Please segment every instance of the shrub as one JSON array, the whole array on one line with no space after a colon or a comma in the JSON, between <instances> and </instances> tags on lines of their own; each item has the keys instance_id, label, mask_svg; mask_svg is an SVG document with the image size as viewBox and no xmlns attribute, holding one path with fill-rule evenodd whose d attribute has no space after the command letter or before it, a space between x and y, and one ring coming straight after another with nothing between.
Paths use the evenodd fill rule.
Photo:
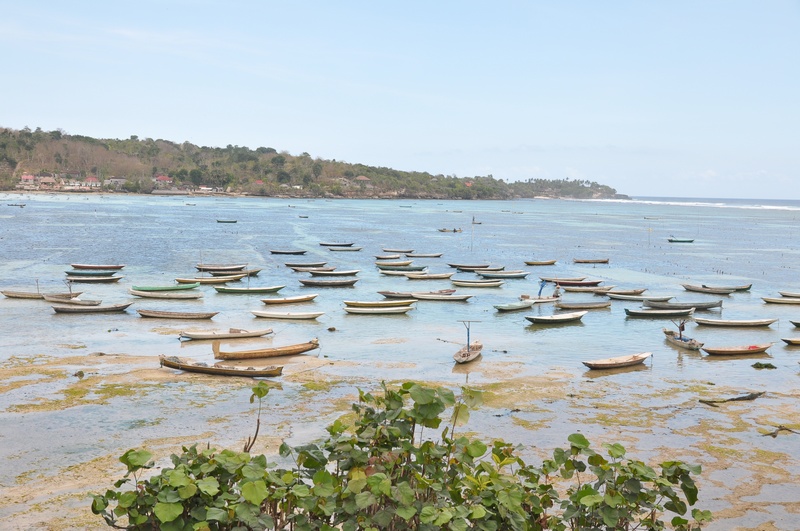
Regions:
<instances>
[{"instance_id":1,"label":"shrub","mask_svg":"<svg viewBox=\"0 0 800 531\"><path fill-rule=\"evenodd\" d=\"M153 465L149 451L131 449L119 459L128 467L125 476L103 495L93 495L92 511L113 527L127 529L194 530L246 530L277 529L308 530L483 530L666 529L665 515L672 512L671 527L680 530L695 530L711 518L710 512L693 509L691 523L684 515L696 503L698 491L691 474L700 474L700 468L675 461L660 464L658 472L647 464L626 458L624 448L618 444L605 444L607 457L595 452L581 433L569 436L569 448L559 448L539 468L525 464L512 444L496 440L489 445L477 439L455 435L455 428L468 420L469 410L481 404L481 393L465 388L457 399L451 390L407 383L394 390L382 385L382 395L359 392L354 426L349 428L337 421L327 428L328 436L321 445L281 446L279 455L294 462L290 470L275 467L263 455L253 456L246 452L184 447L180 455L171 455L172 466L145 480L140 475ZM439 440L424 438L424 428L439 430L448 407L452 412ZM268 393L263 385L254 388L250 401L261 400ZM131 482L132 490L121 490Z\"/></svg>"}]
</instances>

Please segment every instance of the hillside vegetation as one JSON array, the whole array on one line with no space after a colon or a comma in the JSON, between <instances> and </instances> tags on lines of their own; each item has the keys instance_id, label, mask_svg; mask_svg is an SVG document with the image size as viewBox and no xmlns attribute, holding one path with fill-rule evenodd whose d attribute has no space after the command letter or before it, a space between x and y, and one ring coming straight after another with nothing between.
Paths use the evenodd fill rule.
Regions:
<instances>
[{"instance_id":1,"label":"hillside vegetation","mask_svg":"<svg viewBox=\"0 0 800 531\"><path fill-rule=\"evenodd\" d=\"M127 139L101 139L68 134L61 130L50 131L0 128L0 189L11 190L18 186L22 174L68 176L74 181L95 177L102 183L113 177L127 180L119 189L130 192L149 193L159 186L177 190L195 190L201 187L228 192L267 196L419 198L454 199L503 199L536 197L601 198L622 197L611 187L583 180L558 180L532 179L522 182L506 182L491 175L467 177L404 171L312 157L307 153L295 155L269 147L248 148L239 146L211 147L133 136ZM170 177L170 183L156 183L154 178L159 175Z\"/></svg>"}]
</instances>

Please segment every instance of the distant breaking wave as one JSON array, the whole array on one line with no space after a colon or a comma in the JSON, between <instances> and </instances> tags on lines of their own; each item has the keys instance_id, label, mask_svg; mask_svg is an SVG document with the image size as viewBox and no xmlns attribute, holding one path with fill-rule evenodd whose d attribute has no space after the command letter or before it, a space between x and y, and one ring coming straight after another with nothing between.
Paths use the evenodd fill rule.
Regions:
<instances>
[{"instance_id":1,"label":"distant breaking wave","mask_svg":"<svg viewBox=\"0 0 800 531\"><path fill-rule=\"evenodd\" d=\"M633 197L629 199L594 199L586 201L664 205L695 207L722 208L732 208L756 210L773 210L800 211L800 200L745 199L717 198L687 198L665 197Z\"/></svg>"}]
</instances>

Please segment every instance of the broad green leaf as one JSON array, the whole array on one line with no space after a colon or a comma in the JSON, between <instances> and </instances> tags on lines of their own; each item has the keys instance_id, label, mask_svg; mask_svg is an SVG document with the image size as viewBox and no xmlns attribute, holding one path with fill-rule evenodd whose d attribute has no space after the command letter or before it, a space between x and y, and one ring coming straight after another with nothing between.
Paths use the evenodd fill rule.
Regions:
<instances>
[{"instance_id":1,"label":"broad green leaf","mask_svg":"<svg viewBox=\"0 0 800 531\"><path fill-rule=\"evenodd\" d=\"M436 509L430 505L423 507L419 514L420 516L420 521L423 523L429 524L434 522L438 515Z\"/></svg>"},{"instance_id":2,"label":"broad green leaf","mask_svg":"<svg viewBox=\"0 0 800 531\"><path fill-rule=\"evenodd\" d=\"M409 392L411 397L417 405L422 405L431 404L436 398L436 394L435 390L418 385L414 385L410 387Z\"/></svg>"},{"instance_id":3,"label":"broad green leaf","mask_svg":"<svg viewBox=\"0 0 800 531\"><path fill-rule=\"evenodd\" d=\"M471 508L470 514L470 518L475 520L484 518L487 513L485 508L481 505L476 505Z\"/></svg>"},{"instance_id":4,"label":"broad green leaf","mask_svg":"<svg viewBox=\"0 0 800 531\"><path fill-rule=\"evenodd\" d=\"M178 493L181 499L184 500L188 499L195 495L198 490L197 486L193 482L183 487L178 487Z\"/></svg>"},{"instance_id":5,"label":"broad green leaf","mask_svg":"<svg viewBox=\"0 0 800 531\"><path fill-rule=\"evenodd\" d=\"M398 507L396 510L396 514L402 518L407 521L416 515L416 509L412 506L406 506L404 507Z\"/></svg>"},{"instance_id":6,"label":"broad green leaf","mask_svg":"<svg viewBox=\"0 0 800 531\"><path fill-rule=\"evenodd\" d=\"M449 508L444 508L440 510L438 517L434 520L434 525L441 526L445 524L451 520L453 516L453 511Z\"/></svg>"},{"instance_id":7,"label":"broad green leaf","mask_svg":"<svg viewBox=\"0 0 800 531\"><path fill-rule=\"evenodd\" d=\"M415 495L414 491L411 487L408 482L404 481L397 485L394 496L395 501L404 506L409 506L413 503L415 499Z\"/></svg>"},{"instance_id":8,"label":"broad green leaf","mask_svg":"<svg viewBox=\"0 0 800 531\"><path fill-rule=\"evenodd\" d=\"M356 504L359 509L364 509L373 505L377 503L377 499L370 491L361 492L355 496L355 500Z\"/></svg>"},{"instance_id":9,"label":"broad green leaf","mask_svg":"<svg viewBox=\"0 0 800 531\"><path fill-rule=\"evenodd\" d=\"M207 514L206 519L216 521L223 523L228 523L229 519L228 511L220 508L213 507L209 507L207 510Z\"/></svg>"},{"instance_id":10,"label":"broad green leaf","mask_svg":"<svg viewBox=\"0 0 800 531\"><path fill-rule=\"evenodd\" d=\"M136 501L137 497L137 493L133 491L129 491L122 493L119 497L118 502L118 506L126 508L130 507Z\"/></svg>"},{"instance_id":11,"label":"broad green leaf","mask_svg":"<svg viewBox=\"0 0 800 531\"><path fill-rule=\"evenodd\" d=\"M476 458L484 455L487 450L487 446L483 442L479 440L475 440L466 446L466 451L471 457Z\"/></svg>"},{"instance_id":12,"label":"broad green leaf","mask_svg":"<svg viewBox=\"0 0 800 531\"><path fill-rule=\"evenodd\" d=\"M139 469L148 463L152 457L151 453L145 450L137 450L131 449L124 453L119 460L128 467L128 471Z\"/></svg>"},{"instance_id":13,"label":"broad green leaf","mask_svg":"<svg viewBox=\"0 0 800 531\"><path fill-rule=\"evenodd\" d=\"M584 505L588 507L592 507L603 502L605 497L601 494L590 494L580 498L580 504Z\"/></svg>"},{"instance_id":14,"label":"broad green leaf","mask_svg":"<svg viewBox=\"0 0 800 531\"><path fill-rule=\"evenodd\" d=\"M219 484L218 480L214 477L207 477L202 479L201 479L196 482L198 489L205 494L210 496L214 496L219 493Z\"/></svg>"},{"instance_id":15,"label":"broad green leaf","mask_svg":"<svg viewBox=\"0 0 800 531\"><path fill-rule=\"evenodd\" d=\"M589 441L587 440L585 436L579 433L574 433L576 434L572 434L568 437L568 441L572 444L571 445L580 449L585 449L590 447Z\"/></svg>"},{"instance_id":16,"label":"broad green leaf","mask_svg":"<svg viewBox=\"0 0 800 531\"><path fill-rule=\"evenodd\" d=\"M155 504L154 513L160 522L170 522L174 520L182 514L184 509L182 503L167 503L159 502Z\"/></svg>"},{"instance_id":17,"label":"broad green leaf","mask_svg":"<svg viewBox=\"0 0 800 531\"><path fill-rule=\"evenodd\" d=\"M268 494L266 484L262 479L257 481L245 483L242 487L242 495L245 499L247 501L257 506L261 504Z\"/></svg>"},{"instance_id":18,"label":"broad green leaf","mask_svg":"<svg viewBox=\"0 0 800 531\"><path fill-rule=\"evenodd\" d=\"M470 413L468 407L464 404L456 404L453 409L453 412L450 419L450 423L459 426L463 426L468 422L470 417Z\"/></svg>"},{"instance_id":19,"label":"broad green leaf","mask_svg":"<svg viewBox=\"0 0 800 531\"><path fill-rule=\"evenodd\" d=\"M609 456L615 459L619 459L623 457L626 453L625 448L621 445L617 443L609 444L607 443L603 445L608 449Z\"/></svg>"},{"instance_id":20,"label":"broad green leaf","mask_svg":"<svg viewBox=\"0 0 800 531\"><path fill-rule=\"evenodd\" d=\"M304 484L297 484L292 486L291 490L292 494L293 494L299 498L303 498L309 496L311 492L308 486Z\"/></svg>"}]
</instances>

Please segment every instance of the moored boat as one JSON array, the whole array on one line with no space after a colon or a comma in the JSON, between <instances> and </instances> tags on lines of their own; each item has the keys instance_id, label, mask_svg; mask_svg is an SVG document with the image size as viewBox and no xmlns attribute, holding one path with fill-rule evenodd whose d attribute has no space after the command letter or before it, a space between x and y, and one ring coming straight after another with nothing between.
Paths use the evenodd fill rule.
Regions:
<instances>
[{"instance_id":1,"label":"moored boat","mask_svg":"<svg viewBox=\"0 0 800 531\"><path fill-rule=\"evenodd\" d=\"M89 277L104 277L113 276L117 274L119 270L70 270L65 272L66 276Z\"/></svg>"},{"instance_id":2,"label":"moored boat","mask_svg":"<svg viewBox=\"0 0 800 531\"><path fill-rule=\"evenodd\" d=\"M454 268L464 270L485 269L490 267L490 264L486 263L471 264L467 263L449 263L448 266Z\"/></svg>"},{"instance_id":3,"label":"moored boat","mask_svg":"<svg viewBox=\"0 0 800 531\"><path fill-rule=\"evenodd\" d=\"M539 276L540 280L553 283L561 284L565 282L578 282L582 281L586 279L586 277L545 277Z\"/></svg>"},{"instance_id":4,"label":"moored boat","mask_svg":"<svg viewBox=\"0 0 800 531\"><path fill-rule=\"evenodd\" d=\"M613 369L631 366L643 363L648 358L653 354L650 352L644 352L636 354L602 359L581 362L591 370Z\"/></svg>"},{"instance_id":5,"label":"moored boat","mask_svg":"<svg viewBox=\"0 0 800 531\"><path fill-rule=\"evenodd\" d=\"M218 293L227 294L254 294L273 293L279 291L285 287L285 285L277 285L273 286L247 287L215 286L213 287Z\"/></svg>"},{"instance_id":6,"label":"moored boat","mask_svg":"<svg viewBox=\"0 0 800 531\"><path fill-rule=\"evenodd\" d=\"M190 277L192 278L181 277L175 278L175 281L181 284L192 284L196 283L203 284L223 284L228 282L240 280L246 276L246 274L235 274L237 275L202 277Z\"/></svg>"},{"instance_id":7,"label":"moored boat","mask_svg":"<svg viewBox=\"0 0 800 531\"><path fill-rule=\"evenodd\" d=\"M559 309L572 310L581 310L609 308L611 305L611 301L590 302L586 301L587 302L556 302L555 307Z\"/></svg>"},{"instance_id":8,"label":"moored boat","mask_svg":"<svg viewBox=\"0 0 800 531\"><path fill-rule=\"evenodd\" d=\"M198 291L146 291L131 289L127 291L132 295L144 298L173 299L177 299L186 300L203 298L204 294Z\"/></svg>"},{"instance_id":9,"label":"moored boat","mask_svg":"<svg viewBox=\"0 0 800 531\"><path fill-rule=\"evenodd\" d=\"M161 366L182 370L188 372L225 376L260 377L274 377L282 374L283 366L269 366L261 368L233 366L217 363L212 365L182 357L160 355L159 358Z\"/></svg>"},{"instance_id":10,"label":"moored boat","mask_svg":"<svg viewBox=\"0 0 800 531\"><path fill-rule=\"evenodd\" d=\"M737 290L730 288L713 288L702 285L681 284L685 290L695 292L714 294L721 295L727 295L732 293Z\"/></svg>"},{"instance_id":11,"label":"moored boat","mask_svg":"<svg viewBox=\"0 0 800 531\"><path fill-rule=\"evenodd\" d=\"M320 246L331 247L352 247L354 244L354 242L320 242L319 244Z\"/></svg>"},{"instance_id":12,"label":"moored boat","mask_svg":"<svg viewBox=\"0 0 800 531\"><path fill-rule=\"evenodd\" d=\"M785 296L781 297L762 297L762 299L765 303L780 304L800 304L800 297L794 298L796 297L790 297Z\"/></svg>"},{"instance_id":13,"label":"moored boat","mask_svg":"<svg viewBox=\"0 0 800 531\"><path fill-rule=\"evenodd\" d=\"M45 295L55 298L72 298L77 297L83 292L73 292L57 293L45 294L38 291L34 292L28 291L2 290L4 291L0 291L4 296L8 298L31 299L43 299Z\"/></svg>"},{"instance_id":14,"label":"moored boat","mask_svg":"<svg viewBox=\"0 0 800 531\"><path fill-rule=\"evenodd\" d=\"M182 312L174 311L146 310L140 309L136 311L141 317L152 318L179 319L211 319L220 312Z\"/></svg>"},{"instance_id":15,"label":"moored boat","mask_svg":"<svg viewBox=\"0 0 800 531\"><path fill-rule=\"evenodd\" d=\"M562 289L566 292L584 292L601 294L608 291L611 291L615 286L611 285L609 286L562 286Z\"/></svg>"},{"instance_id":16,"label":"moored boat","mask_svg":"<svg viewBox=\"0 0 800 531\"><path fill-rule=\"evenodd\" d=\"M311 301L319 295L315 293L314 294L300 295L287 297L277 298L271 298L261 299L262 302L269 305L295 303Z\"/></svg>"},{"instance_id":17,"label":"moored boat","mask_svg":"<svg viewBox=\"0 0 800 531\"><path fill-rule=\"evenodd\" d=\"M71 282L92 283L108 283L117 282L123 278L125 278L121 276L66 276L66 280Z\"/></svg>"},{"instance_id":18,"label":"moored boat","mask_svg":"<svg viewBox=\"0 0 800 531\"><path fill-rule=\"evenodd\" d=\"M382 248L382 251L388 253L398 253L402 254L413 253L414 249L389 248Z\"/></svg>"},{"instance_id":19,"label":"moored boat","mask_svg":"<svg viewBox=\"0 0 800 531\"><path fill-rule=\"evenodd\" d=\"M435 280L448 279L456 273L436 273L410 272L405 272L404 274L408 279L413 280Z\"/></svg>"},{"instance_id":20,"label":"moored boat","mask_svg":"<svg viewBox=\"0 0 800 531\"><path fill-rule=\"evenodd\" d=\"M412 292L411 296L416 299L434 301L457 302L465 302L473 296L471 295L450 293L452 294L447 294L432 292Z\"/></svg>"},{"instance_id":21,"label":"moored boat","mask_svg":"<svg viewBox=\"0 0 800 531\"><path fill-rule=\"evenodd\" d=\"M97 306L101 304L102 300L94 300L75 298L70 298L47 295L43 295L43 299L47 302L49 302L66 305L93 306Z\"/></svg>"},{"instance_id":22,"label":"moored boat","mask_svg":"<svg viewBox=\"0 0 800 531\"><path fill-rule=\"evenodd\" d=\"M466 345L459 349L453 356L455 361L460 364L469 362L475 360L482 352L483 344L478 340L476 340L471 342L468 346Z\"/></svg>"},{"instance_id":23,"label":"moored boat","mask_svg":"<svg viewBox=\"0 0 800 531\"><path fill-rule=\"evenodd\" d=\"M404 314L413 309L409 304L405 306L377 307L367 307L345 306L344 310L349 314L367 314L371 315L390 314Z\"/></svg>"},{"instance_id":24,"label":"moored boat","mask_svg":"<svg viewBox=\"0 0 800 531\"><path fill-rule=\"evenodd\" d=\"M412 264L413 260L396 260L392 261L376 261L375 263L376 267L380 268L385 267L389 267L408 266Z\"/></svg>"},{"instance_id":25,"label":"moored boat","mask_svg":"<svg viewBox=\"0 0 800 531\"><path fill-rule=\"evenodd\" d=\"M694 320L698 325L718 326L739 327L755 327L768 326L778 321L777 318L746 320L734 320L714 319L710 319L695 317Z\"/></svg>"},{"instance_id":26,"label":"moored boat","mask_svg":"<svg viewBox=\"0 0 800 531\"><path fill-rule=\"evenodd\" d=\"M675 297L669 296L655 296L633 295L628 295L619 293L619 292L610 291L602 294L614 300L633 301L643 302L646 300L657 302L665 302Z\"/></svg>"},{"instance_id":27,"label":"moored boat","mask_svg":"<svg viewBox=\"0 0 800 531\"><path fill-rule=\"evenodd\" d=\"M382 295L387 298L395 298L406 299L413 298L412 292L386 291L378 291L378 294ZM453 289L441 289L443 290L430 291L425 293L433 295L452 295L457 290Z\"/></svg>"},{"instance_id":28,"label":"moored boat","mask_svg":"<svg viewBox=\"0 0 800 531\"><path fill-rule=\"evenodd\" d=\"M674 243L693 243L695 239L689 238L669 237L667 242Z\"/></svg>"},{"instance_id":29,"label":"moored boat","mask_svg":"<svg viewBox=\"0 0 800 531\"><path fill-rule=\"evenodd\" d=\"M354 285L359 279L333 279L329 280L313 279L299 279L299 282L305 286L318 287L349 287Z\"/></svg>"},{"instance_id":30,"label":"moored boat","mask_svg":"<svg viewBox=\"0 0 800 531\"><path fill-rule=\"evenodd\" d=\"M364 248L362 247L340 246L330 246L326 248L330 251L344 252L347 251L355 252L360 251Z\"/></svg>"},{"instance_id":31,"label":"moored boat","mask_svg":"<svg viewBox=\"0 0 800 531\"><path fill-rule=\"evenodd\" d=\"M198 271L206 272L217 271L230 271L232 275L236 271L242 270L246 268L247 264L209 264L199 263L195 266Z\"/></svg>"},{"instance_id":32,"label":"moored boat","mask_svg":"<svg viewBox=\"0 0 800 531\"><path fill-rule=\"evenodd\" d=\"M566 313L561 313L545 316L525 316L525 319L536 324L557 324L577 321L587 314L588 310Z\"/></svg>"},{"instance_id":33,"label":"moored boat","mask_svg":"<svg viewBox=\"0 0 800 531\"><path fill-rule=\"evenodd\" d=\"M133 285L130 289L138 291L175 291L195 289L201 285L198 281L193 283L177 284L173 285L157 286L145 286Z\"/></svg>"},{"instance_id":34,"label":"moored boat","mask_svg":"<svg viewBox=\"0 0 800 531\"><path fill-rule=\"evenodd\" d=\"M325 261L316 261L314 262L288 262L284 263L284 265L291 268L298 267L323 267L328 263Z\"/></svg>"},{"instance_id":35,"label":"moored boat","mask_svg":"<svg viewBox=\"0 0 800 531\"><path fill-rule=\"evenodd\" d=\"M311 269L313 270L308 271L313 277L324 276L355 276L361 271L357 269L351 270L334 270L330 271L315 269Z\"/></svg>"},{"instance_id":36,"label":"moored boat","mask_svg":"<svg viewBox=\"0 0 800 531\"><path fill-rule=\"evenodd\" d=\"M251 313L257 317L272 319L306 320L312 320L325 314L322 312L287 312L265 311L252 310Z\"/></svg>"},{"instance_id":37,"label":"moored boat","mask_svg":"<svg viewBox=\"0 0 800 531\"><path fill-rule=\"evenodd\" d=\"M442 254L444 253L405 253L405 256L409 258L438 258L444 255Z\"/></svg>"},{"instance_id":38,"label":"moored boat","mask_svg":"<svg viewBox=\"0 0 800 531\"><path fill-rule=\"evenodd\" d=\"M304 250L286 250L270 249L270 253L272 254L281 255L303 255L308 251Z\"/></svg>"},{"instance_id":39,"label":"moored boat","mask_svg":"<svg viewBox=\"0 0 800 531\"><path fill-rule=\"evenodd\" d=\"M451 279L451 283L456 286L463 287L483 288L492 287L499 287L504 284L504 280L499 279L485 280L473 280Z\"/></svg>"},{"instance_id":40,"label":"moored boat","mask_svg":"<svg viewBox=\"0 0 800 531\"><path fill-rule=\"evenodd\" d=\"M319 348L319 341L315 338L308 342L278 347L273 347L240 351L220 351L218 342L213 343L212 348L215 358L227 360L267 358L299 354Z\"/></svg>"},{"instance_id":41,"label":"moored boat","mask_svg":"<svg viewBox=\"0 0 800 531\"><path fill-rule=\"evenodd\" d=\"M231 328L227 331L197 331L191 330L181 331L179 335L180 339L195 340L204 340L250 338L259 337L270 334L274 331L270 328L254 330L248 330L235 328Z\"/></svg>"},{"instance_id":42,"label":"moored boat","mask_svg":"<svg viewBox=\"0 0 800 531\"><path fill-rule=\"evenodd\" d=\"M481 277L487 279L521 279L526 277L531 272L517 270L513 271L503 271L489 272L485 271L476 271L475 273Z\"/></svg>"},{"instance_id":43,"label":"moored boat","mask_svg":"<svg viewBox=\"0 0 800 531\"><path fill-rule=\"evenodd\" d=\"M74 263L69 265L74 269L87 270L119 270L124 268L126 266L123 264L90 264Z\"/></svg>"},{"instance_id":44,"label":"moored boat","mask_svg":"<svg viewBox=\"0 0 800 531\"><path fill-rule=\"evenodd\" d=\"M235 272L237 275L252 276L257 276L260 271L262 271L262 268L246 268L244 269L238 270ZM227 276L231 276L231 271L208 271L209 274L214 277Z\"/></svg>"},{"instance_id":45,"label":"moored boat","mask_svg":"<svg viewBox=\"0 0 800 531\"><path fill-rule=\"evenodd\" d=\"M123 303L119 304L102 306L104 305L83 306L77 305L53 305L52 308L57 313L69 313L74 314L97 313L122 312L126 310L132 303Z\"/></svg>"},{"instance_id":46,"label":"moored boat","mask_svg":"<svg viewBox=\"0 0 800 531\"><path fill-rule=\"evenodd\" d=\"M522 300L509 303L494 305L495 309L501 312L510 312L517 311L530 308L532 306L537 302L533 299L528 299L526 300Z\"/></svg>"},{"instance_id":47,"label":"moored boat","mask_svg":"<svg viewBox=\"0 0 800 531\"><path fill-rule=\"evenodd\" d=\"M787 344L792 346L796 346L800 345L800 338L781 338L781 340L785 342Z\"/></svg>"},{"instance_id":48,"label":"moored boat","mask_svg":"<svg viewBox=\"0 0 800 531\"><path fill-rule=\"evenodd\" d=\"M695 339L680 335L672 330L664 328L662 331L665 335L665 339L671 344L688 350L699 350L703 345L703 343Z\"/></svg>"},{"instance_id":49,"label":"moored boat","mask_svg":"<svg viewBox=\"0 0 800 531\"><path fill-rule=\"evenodd\" d=\"M664 302L647 299L642 302L643 306L658 309L682 309L695 308L695 310L704 310L722 307L722 300L706 302L697 301L693 302L672 302L666 301Z\"/></svg>"},{"instance_id":50,"label":"moored boat","mask_svg":"<svg viewBox=\"0 0 800 531\"><path fill-rule=\"evenodd\" d=\"M728 356L739 355L748 355L765 353L774 343L770 343L735 346L713 347L702 347L703 351L710 355L724 355Z\"/></svg>"},{"instance_id":51,"label":"moored boat","mask_svg":"<svg viewBox=\"0 0 800 531\"><path fill-rule=\"evenodd\" d=\"M610 260L609 258L601 258L585 259L573 258L573 263L578 264L608 264Z\"/></svg>"},{"instance_id":52,"label":"moored boat","mask_svg":"<svg viewBox=\"0 0 800 531\"><path fill-rule=\"evenodd\" d=\"M692 315L696 308L682 309L630 309L626 308L625 311L627 317L654 318L660 318L683 317Z\"/></svg>"},{"instance_id":53,"label":"moored boat","mask_svg":"<svg viewBox=\"0 0 800 531\"><path fill-rule=\"evenodd\" d=\"M704 284L701 286L708 289L731 290L736 291L749 291L753 284L742 285L720 286L712 286Z\"/></svg>"},{"instance_id":54,"label":"moored boat","mask_svg":"<svg viewBox=\"0 0 800 531\"><path fill-rule=\"evenodd\" d=\"M531 266L544 266L555 265L557 261L558 260L552 259L554 260L528 260L524 261L525 264Z\"/></svg>"},{"instance_id":55,"label":"moored boat","mask_svg":"<svg viewBox=\"0 0 800 531\"><path fill-rule=\"evenodd\" d=\"M377 301L362 301L346 300L342 302L349 307L372 307L376 308L387 307L398 307L409 306L417 302L417 299L411 297L404 299L393 299Z\"/></svg>"}]
</instances>

